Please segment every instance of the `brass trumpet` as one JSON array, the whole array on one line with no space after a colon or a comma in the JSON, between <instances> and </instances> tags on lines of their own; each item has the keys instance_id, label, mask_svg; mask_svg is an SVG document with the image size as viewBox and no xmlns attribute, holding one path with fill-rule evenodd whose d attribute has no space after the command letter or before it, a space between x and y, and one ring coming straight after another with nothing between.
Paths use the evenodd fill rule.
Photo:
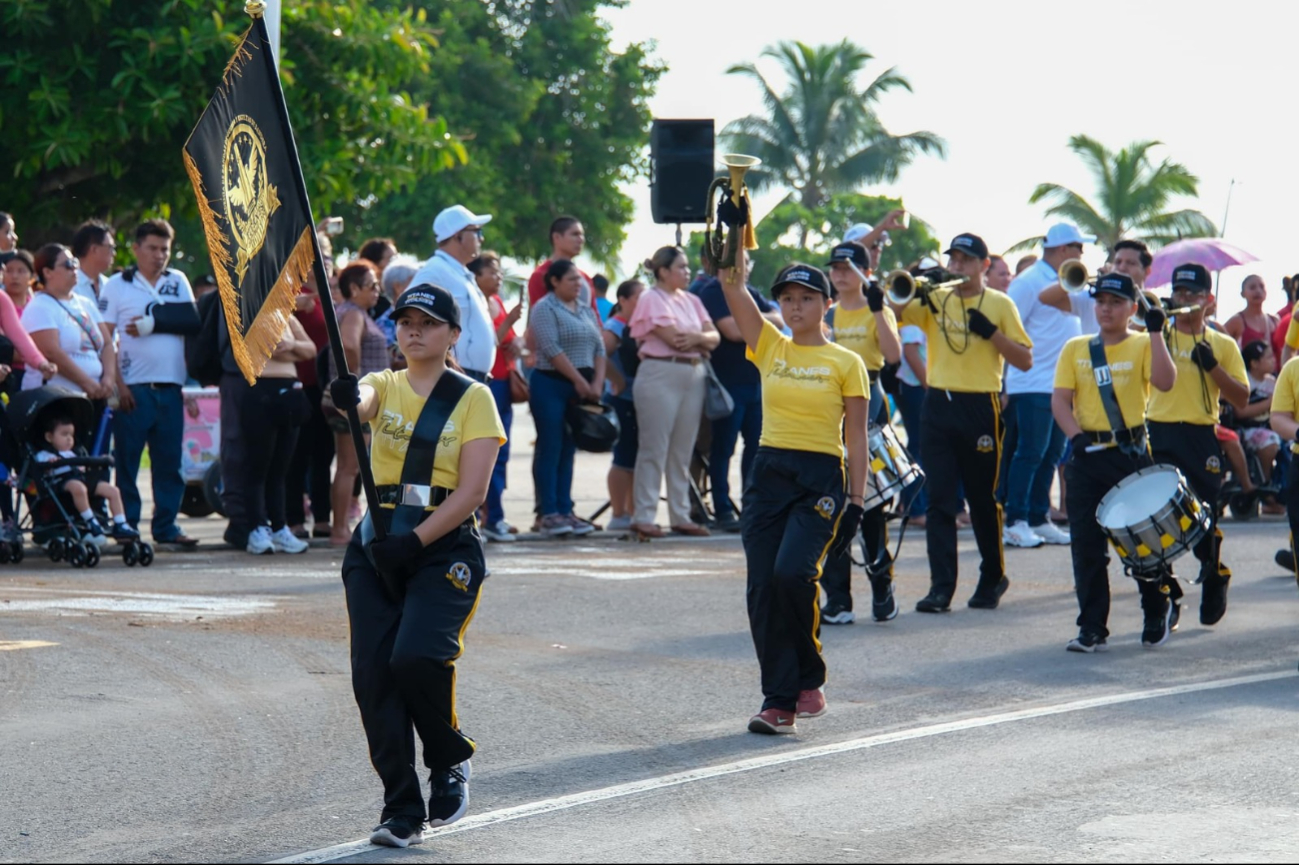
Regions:
<instances>
[{"instance_id":1,"label":"brass trumpet","mask_svg":"<svg viewBox=\"0 0 1299 865\"><path fill-rule=\"evenodd\" d=\"M1096 282L1096 277L1091 276L1085 264L1079 259L1071 259L1063 262L1058 270L1060 286L1069 294L1077 294L1090 288Z\"/></svg>"},{"instance_id":2,"label":"brass trumpet","mask_svg":"<svg viewBox=\"0 0 1299 865\"><path fill-rule=\"evenodd\" d=\"M1189 307L1169 308L1165 302L1152 291L1144 290L1139 294L1139 301L1138 308L1134 313L1130 320L1131 325L1146 331L1146 314L1153 305L1164 309L1166 317L1170 319L1175 316L1188 314L1195 311L1198 307Z\"/></svg>"},{"instance_id":3,"label":"brass trumpet","mask_svg":"<svg viewBox=\"0 0 1299 865\"><path fill-rule=\"evenodd\" d=\"M722 163L727 167L729 176L714 179L708 188L705 237L702 254L714 273L735 266L739 248L758 249L747 189L744 184L744 176L748 170L761 164L760 158L741 154L723 154ZM715 197L718 191L723 193L719 202Z\"/></svg>"},{"instance_id":4,"label":"brass trumpet","mask_svg":"<svg viewBox=\"0 0 1299 865\"><path fill-rule=\"evenodd\" d=\"M908 270L898 269L888 273L884 280L886 299L895 306L906 306L918 293L922 296L938 289L958 286L966 281L964 277L939 283L932 283L925 277L913 276Z\"/></svg>"}]
</instances>

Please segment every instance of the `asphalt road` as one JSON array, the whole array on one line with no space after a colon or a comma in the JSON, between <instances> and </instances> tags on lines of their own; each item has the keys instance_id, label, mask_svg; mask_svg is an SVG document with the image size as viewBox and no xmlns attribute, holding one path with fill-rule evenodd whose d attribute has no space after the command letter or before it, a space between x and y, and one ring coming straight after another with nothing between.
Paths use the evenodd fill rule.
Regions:
<instances>
[{"instance_id":1,"label":"asphalt road","mask_svg":"<svg viewBox=\"0 0 1299 865\"><path fill-rule=\"evenodd\" d=\"M1293 861L1299 850L1296 726L1299 591L1271 561L1286 529L1274 521L1227 525L1226 559L1236 569L1227 617L1213 629L1197 624L1198 589L1190 587L1181 631L1161 650L1142 650L1136 588L1116 574L1110 653L1091 657L1064 652L1076 615L1066 547L1006 551L1013 586L997 612L965 609L976 565L971 535L963 533L960 603L949 616L926 616L910 611L928 584L921 537L908 536L897 568L904 613L895 622L824 629L830 714L800 723L798 736L767 738L745 732L761 698L744 609L743 553L736 537L634 544L603 537L491 547L492 572L459 669L460 715L477 742L469 819L408 852L348 847L300 856L366 837L382 804L350 690L346 619L335 551L317 548L300 557L260 557L208 547L192 554L164 554L146 571L109 558L91 572L32 558L19 567L0 565L0 861L380 861ZM210 540L221 528L215 520L198 523Z\"/></svg>"}]
</instances>

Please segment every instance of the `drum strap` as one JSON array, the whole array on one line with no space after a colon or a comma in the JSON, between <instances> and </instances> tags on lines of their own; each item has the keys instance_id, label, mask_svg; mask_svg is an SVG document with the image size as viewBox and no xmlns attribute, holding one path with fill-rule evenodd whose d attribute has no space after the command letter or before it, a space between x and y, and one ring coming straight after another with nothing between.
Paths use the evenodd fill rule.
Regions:
<instances>
[{"instance_id":1,"label":"drum strap","mask_svg":"<svg viewBox=\"0 0 1299 865\"><path fill-rule=\"evenodd\" d=\"M431 392L414 426L402 469L401 480L403 484L426 485L431 483L439 440L452 413L473 382L469 377L447 368ZM428 514L422 507L400 504L393 515L390 532L399 533L413 530Z\"/></svg>"},{"instance_id":2,"label":"drum strap","mask_svg":"<svg viewBox=\"0 0 1299 865\"><path fill-rule=\"evenodd\" d=\"M1115 440L1122 452L1130 454L1140 450L1138 443L1130 440L1124 434L1129 428L1125 422L1114 390L1112 376L1105 353L1102 338L1098 335L1088 341L1094 379Z\"/></svg>"}]
</instances>

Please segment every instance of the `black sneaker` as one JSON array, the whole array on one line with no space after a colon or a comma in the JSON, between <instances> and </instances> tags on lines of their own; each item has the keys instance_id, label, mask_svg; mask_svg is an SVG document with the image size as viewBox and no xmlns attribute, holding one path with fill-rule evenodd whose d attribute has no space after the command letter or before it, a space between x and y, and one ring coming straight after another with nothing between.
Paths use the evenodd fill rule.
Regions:
<instances>
[{"instance_id":1,"label":"black sneaker","mask_svg":"<svg viewBox=\"0 0 1299 865\"><path fill-rule=\"evenodd\" d=\"M1003 576L991 591L986 591L980 586L967 603L970 608L981 609L996 609L1001 598L1008 589L1010 582L1007 577Z\"/></svg>"},{"instance_id":2,"label":"black sneaker","mask_svg":"<svg viewBox=\"0 0 1299 865\"><path fill-rule=\"evenodd\" d=\"M432 828L450 825L461 819L467 811L469 799L468 792L468 784L470 776L470 760L466 761L441 772L434 772L430 778L431 792L429 802L429 813L428 826Z\"/></svg>"},{"instance_id":3,"label":"black sneaker","mask_svg":"<svg viewBox=\"0 0 1299 865\"><path fill-rule=\"evenodd\" d=\"M1274 557L1275 563L1289 573L1295 573L1295 557L1293 551L1287 548L1278 550Z\"/></svg>"},{"instance_id":4,"label":"black sneaker","mask_svg":"<svg viewBox=\"0 0 1299 865\"><path fill-rule=\"evenodd\" d=\"M1171 634L1170 626L1172 611L1172 604L1166 595L1160 595L1156 600L1149 602L1145 610L1145 618L1142 636L1142 647L1151 648L1161 646L1168 641Z\"/></svg>"},{"instance_id":5,"label":"black sneaker","mask_svg":"<svg viewBox=\"0 0 1299 865\"><path fill-rule=\"evenodd\" d=\"M1205 625L1216 625L1226 613L1230 575L1213 574L1206 577L1202 585L1202 598L1200 608L1200 622Z\"/></svg>"},{"instance_id":6,"label":"black sneaker","mask_svg":"<svg viewBox=\"0 0 1299 865\"><path fill-rule=\"evenodd\" d=\"M732 513L718 518L712 526L715 530L728 533L739 533L743 527L738 517Z\"/></svg>"},{"instance_id":7,"label":"black sneaker","mask_svg":"<svg viewBox=\"0 0 1299 865\"><path fill-rule=\"evenodd\" d=\"M1105 637L1083 630L1079 635L1070 641L1066 646L1067 651L1081 653L1092 653L1105 652L1108 648Z\"/></svg>"},{"instance_id":8,"label":"black sneaker","mask_svg":"<svg viewBox=\"0 0 1299 865\"><path fill-rule=\"evenodd\" d=\"M872 616L875 622L884 622L889 621L897 617L899 610L894 594L893 579L887 575L871 579L872 593Z\"/></svg>"},{"instance_id":9,"label":"black sneaker","mask_svg":"<svg viewBox=\"0 0 1299 865\"><path fill-rule=\"evenodd\" d=\"M139 532L126 523L118 523L114 522L111 528L111 536L114 540L121 541L137 541L141 538Z\"/></svg>"},{"instance_id":10,"label":"black sneaker","mask_svg":"<svg viewBox=\"0 0 1299 865\"><path fill-rule=\"evenodd\" d=\"M928 613L944 613L950 611L950 597L946 595L931 591L930 594L918 601L915 608L917 612Z\"/></svg>"},{"instance_id":11,"label":"black sneaker","mask_svg":"<svg viewBox=\"0 0 1299 865\"><path fill-rule=\"evenodd\" d=\"M1176 600L1170 599L1169 628L1170 633L1178 631L1180 619L1180 603Z\"/></svg>"},{"instance_id":12,"label":"black sneaker","mask_svg":"<svg viewBox=\"0 0 1299 865\"><path fill-rule=\"evenodd\" d=\"M410 817L396 816L386 820L373 830L370 837L370 842L375 845L399 848L405 848L423 843L423 822Z\"/></svg>"},{"instance_id":13,"label":"black sneaker","mask_svg":"<svg viewBox=\"0 0 1299 865\"><path fill-rule=\"evenodd\" d=\"M831 601L821 608L821 622L830 625L843 625L855 623L855 613L841 602Z\"/></svg>"}]
</instances>

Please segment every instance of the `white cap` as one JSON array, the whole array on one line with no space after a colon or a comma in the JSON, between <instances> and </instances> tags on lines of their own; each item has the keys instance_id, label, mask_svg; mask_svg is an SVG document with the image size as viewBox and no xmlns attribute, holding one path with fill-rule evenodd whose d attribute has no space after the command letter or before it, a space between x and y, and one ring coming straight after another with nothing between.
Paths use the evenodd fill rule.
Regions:
<instances>
[{"instance_id":1,"label":"white cap","mask_svg":"<svg viewBox=\"0 0 1299 865\"><path fill-rule=\"evenodd\" d=\"M433 232L438 243L445 241L459 232L472 225L482 227L492 220L492 215L475 215L462 205L455 205L440 212L436 217L433 223Z\"/></svg>"},{"instance_id":2,"label":"white cap","mask_svg":"<svg viewBox=\"0 0 1299 865\"><path fill-rule=\"evenodd\" d=\"M1087 244L1095 243L1097 238L1093 236L1083 236L1076 227L1067 223L1060 223L1050 227L1045 237L1044 248L1052 248L1076 243Z\"/></svg>"},{"instance_id":3,"label":"white cap","mask_svg":"<svg viewBox=\"0 0 1299 865\"><path fill-rule=\"evenodd\" d=\"M865 223L859 223L853 225L848 229L843 238L843 242L859 242L874 229L872 225Z\"/></svg>"}]
</instances>

